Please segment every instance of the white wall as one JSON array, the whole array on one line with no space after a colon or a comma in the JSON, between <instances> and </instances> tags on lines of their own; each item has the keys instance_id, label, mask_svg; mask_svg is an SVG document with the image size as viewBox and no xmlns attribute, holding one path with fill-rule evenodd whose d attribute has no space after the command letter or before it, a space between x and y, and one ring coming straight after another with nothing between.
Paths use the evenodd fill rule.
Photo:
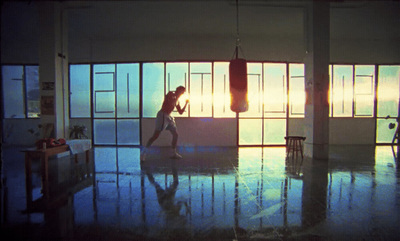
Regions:
<instances>
[{"instance_id":1,"label":"white wall","mask_svg":"<svg viewBox=\"0 0 400 241\"><path fill-rule=\"evenodd\" d=\"M371 145L375 144L375 118L329 118L329 143L332 145ZM289 135L300 136L304 136L304 118L289 118Z\"/></svg>"},{"instance_id":2,"label":"white wall","mask_svg":"<svg viewBox=\"0 0 400 241\"><path fill-rule=\"evenodd\" d=\"M236 146L237 134L236 132L237 128L237 124L236 119L213 118L175 118L179 134L178 143L179 146ZM155 120L154 118L142 119L142 142L144 146L153 133L154 132ZM154 144L156 146L170 146L172 138L170 133L164 130Z\"/></svg>"},{"instance_id":3,"label":"white wall","mask_svg":"<svg viewBox=\"0 0 400 241\"><path fill-rule=\"evenodd\" d=\"M375 120L372 118L330 118L329 123L329 127L330 131L329 136L329 140L330 144L337 145L346 144L357 144L370 145L375 143Z\"/></svg>"}]
</instances>

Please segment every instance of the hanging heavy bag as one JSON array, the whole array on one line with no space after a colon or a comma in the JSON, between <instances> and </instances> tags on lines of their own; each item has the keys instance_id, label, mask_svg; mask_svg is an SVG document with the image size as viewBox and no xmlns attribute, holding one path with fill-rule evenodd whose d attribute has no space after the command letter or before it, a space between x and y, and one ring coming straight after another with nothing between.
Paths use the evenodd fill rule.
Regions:
<instances>
[{"instance_id":1,"label":"hanging heavy bag","mask_svg":"<svg viewBox=\"0 0 400 241\"><path fill-rule=\"evenodd\" d=\"M242 112L246 112L248 109L247 85L247 64L245 59L236 58L230 61L229 69L230 83L231 105L230 107L232 111L237 113Z\"/></svg>"}]
</instances>

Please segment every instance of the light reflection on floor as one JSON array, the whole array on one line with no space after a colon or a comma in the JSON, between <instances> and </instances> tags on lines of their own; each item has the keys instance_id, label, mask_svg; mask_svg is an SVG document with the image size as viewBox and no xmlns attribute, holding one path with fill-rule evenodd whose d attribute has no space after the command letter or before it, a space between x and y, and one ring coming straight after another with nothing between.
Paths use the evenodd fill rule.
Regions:
<instances>
[{"instance_id":1,"label":"light reflection on floor","mask_svg":"<svg viewBox=\"0 0 400 241\"><path fill-rule=\"evenodd\" d=\"M329 162L286 158L285 148L276 147L260 148L220 148L214 147L182 148L181 152L185 157L181 160L170 160L168 148L154 148L142 166L139 161L139 149L126 147L97 147L93 151L90 165L84 163L84 157L80 156L78 164L73 163L73 158L65 157L52 161L50 167L51 173L50 177L53 193L63 191L62 198L53 196L53 207L32 212L26 212L24 165L23 155L15 148L6 148L4 155L4 175L6 184L2 191L2 235L9 234L22 239L115 240L141 239L146 240L207 240L211 239L226 240L382 240L400 240L400 171L389 146L331 146ZM38 161L33 166L33 198L40 198L41 182Z\"/></svg>"}]
</instances>

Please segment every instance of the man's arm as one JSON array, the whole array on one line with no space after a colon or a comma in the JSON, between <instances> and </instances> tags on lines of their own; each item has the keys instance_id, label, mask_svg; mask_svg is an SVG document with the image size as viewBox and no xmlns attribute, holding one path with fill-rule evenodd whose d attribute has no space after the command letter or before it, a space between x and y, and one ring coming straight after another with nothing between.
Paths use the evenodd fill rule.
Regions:
<instances>
[{"instance_id":1,"label":"man's arm","mask_svg":"<svg viewBox=\"0 0 400 241\"><path fill-rule=\"evenodd\" d=\"M176 107L178 111L178 112L181 116L184 112L186 108L189 101L190 100L186 100L185 104L183 108L181 108L179 102L176 106Z\"/></svg>"}]
</instances>

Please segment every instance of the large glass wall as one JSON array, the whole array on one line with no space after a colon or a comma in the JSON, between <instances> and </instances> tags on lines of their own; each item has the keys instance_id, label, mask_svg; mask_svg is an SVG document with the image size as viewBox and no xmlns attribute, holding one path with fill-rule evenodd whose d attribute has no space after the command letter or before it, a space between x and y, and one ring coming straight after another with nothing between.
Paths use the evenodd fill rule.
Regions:
<instances>
[{"instance_id":1,"label":"large glass wall","mask_svg":"<svg viewBox=\"0 0 400 241\"><path fill-rule=\"evenodd\" d=\"M93 129L94 145L140 145L140 118L154 118L161 106L165 95L168 91L173 91L180 85L186 87L190 104L183 115L173 112L174 117L185 118L236 118L236 114L230 110L229 73L229 62L148 62L144 63L70 64L70 118L89 118L93 120ZM304 118L305 91L304 74L304 63L282 63L248 62L248 86L249 110L238 115L238 145L284 145L284 137L287 133L287 119L292 118ZM330 118L376 118L376 143L382 144L391 143L398 124L396 120L399 112L400 72L400 65L335 65L330 65ZM39 85L38 65L2 65L3 118L31 118L40 116Z\"/></svg>"}]
</instances>

